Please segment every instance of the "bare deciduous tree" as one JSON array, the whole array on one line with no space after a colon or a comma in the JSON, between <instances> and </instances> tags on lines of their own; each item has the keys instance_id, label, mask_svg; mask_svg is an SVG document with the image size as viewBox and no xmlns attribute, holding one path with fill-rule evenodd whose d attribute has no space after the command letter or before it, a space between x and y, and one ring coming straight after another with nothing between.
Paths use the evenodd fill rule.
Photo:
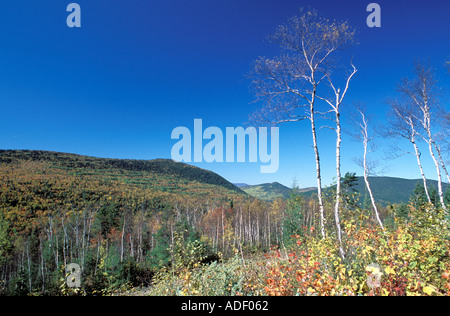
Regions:
<instances>
[{"instance_id":1,"label":"bare deciduous tree","mask_svg":"<svg viewBox=\"0 0 450 316\"><path fill-rule=\"evenodd\" d=\"M272 42L279 45L281 49L281 54L273 58L260 57L254 64L250 74L251 86L262 106L251 118L254 123L274 125L289 122L296 122L306 119L310 121L314 153L315 157L321 230L322 236L325 237L324 214L324 208L322 196L322 190L320 160L316 130L317 100L327 100L318 94L322 92L321 87L328 81L336 94L336 102L330 102L336 112L339 120L339 107L348 88L348 83L356 70L353 66L353 72L348 78L346 87L342 93L332 85L332 72L336 64L332 59L335 52L353 43L355 31L345 22L333 22L320 17L316 11L308 11L289 19L288 23L280 26L270 38ZM340 133L340 124L335 129ZM338 138L337 144L339 149L340 142ZM340 237L340 228L338 232Z\"/></svg>"},{"instance_id":2,"label":"bare deciduous tree","mask_svg":"<svg viewBox=\"0 0 450 316\"><path fill-rule=\"evenodd\" d=\"M415 155L422 178L428 202L431 203L430 196L428 192L427 181L421 162L421 153L417 143L418 141L417 137L419 137L418 131L417 113L414 112L416 109L404 100L400 101L396 99L389 99L387 102L390 108L387 117L387 124L383 129L383 133L384 137L401 138L407 139L413 146L415 152L405 152L407 153Z\"/></svg>"},{"instance_id":3,"label":"bare deciduous tree","mask_svg":"<svg viewBox=\"0 0 450 316\"><path fill-rule=\"evenodd\" d=\"M355 107L356 114L353 121L356 126L356 133L352 133L351 136L352 136L363 144L363 157L361 161L358 161L358 164L363 168L364 172L364 179L370 198L374 211L375 217L381 228L384 230L383 224L380 218L379 212L370 186L369 177L372 173L376 165L370 163L367 156L370 150L370 144L374 137L369 130L369 119L366 114L364 109L360 107Z\"/></svg>"},{"instance_id":4,"label":"bare deciduous tree","mask_svg":"<svg viewBox=\"0 0 450 316\"><path fill-rule=\"evenodd\" d=\"M345 86L344 90L341 92L340 88L336 88L331 79L329 75L327 75L330 87L331 87L334 93L334 100L318 96L318 98L326 102L331 108L329 112L334 114L334 119L335 127L326 126L336 132L336 173L337 177L336 194L336 198L334 214L338 238L340 246L340 253L342 257L346 256L342 247L342 234L341 230L339 210L340 210L341 192L341 149L342 135L341 120L340 118L341 114L340 109L345 96L348 90L350 82L356 73L358 71L352 63L352 72L348 75Z\"/></svg>"},{"instance_id":5,"label":"bare deciduous tree","mask_svg":"<svg viewBox=\"0 0 450 316\"><path fill-rule=\"evenodd\" d=\"M398 89L411 103L417 110L413 113L418 113L416 118L419 123L422 131L417 134L427 143L430 155L436 168L438 183L438 191L441 207L446 211L446 206L444 200L442 184L441 166L446 171L445 165L441 157L439 146L436 144L433 126L436 122L436 113L439 109L438 97L440 93L434 71L431 66L416 62L414 69L414 77L412 80L404 79L399 86ZM435 149L438 153L438 158L435 154Z\"/></svg>"}]
</instances>

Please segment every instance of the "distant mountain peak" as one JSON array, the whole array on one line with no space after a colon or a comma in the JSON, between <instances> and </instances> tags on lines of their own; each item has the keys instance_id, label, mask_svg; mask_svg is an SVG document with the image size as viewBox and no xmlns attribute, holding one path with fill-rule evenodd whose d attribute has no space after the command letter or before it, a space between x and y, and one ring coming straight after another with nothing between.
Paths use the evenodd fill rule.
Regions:
<instances>
[{"instance_id":1,"label":"distant mountain peak","mask_svg":"<svg viewBox=\"0 0 450 316\"><path fill-rule=\"evenodd\" d=\"M407 179L389 176L374 176L369 178L371 186L376 202L383 205L408 202L417 184L418 183L422 183L422 179ZM275 181L271 183L265 183L257 185L253 185L242 187L242 190L255 197L263 200L270 201L279 198L289 198L292 188L287 187ZM353 189L361 194L361 204L365 197L366 189L363 177L357 177L357 181ZM298 192L306 196L310 196L318 191L316 187L308 187L306 188L298 188ZM437 188L437 180L428 180L428 187L433 186ZM443 182L442 184L444 192L449 186L449 184ZM324 192L335 187L334 186L322 188Z\"/></svg>"},{"instance_id":2,"label":"distant mountain peak","mask_svg":"<svg viewBox=\"0 0 450 316\"><path fill-rule=\"evenodd\" d=\"M233 185L234 185L239 188L240 188L248 186L250 186L246 183L233 183Z\"/></svg>"},{"instance_id":3,"label":"distant mountain peak","mask_svg":"<svg viewBox=\"0 0 450 316\"><path fill-rule=\"evenodd\" d=\"M270 201L274 200L278 198L286 198L290 195L291 189L285 186L280 183L275 181L276 182L267 183L256 185L250 185L240 188L244 191L250 195L266 201Z\"/></svg>"}]
</instances>

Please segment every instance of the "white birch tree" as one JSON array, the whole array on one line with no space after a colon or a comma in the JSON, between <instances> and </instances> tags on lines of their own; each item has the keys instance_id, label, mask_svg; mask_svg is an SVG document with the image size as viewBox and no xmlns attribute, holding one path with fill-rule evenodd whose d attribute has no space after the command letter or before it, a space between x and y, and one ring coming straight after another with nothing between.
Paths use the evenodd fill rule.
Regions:
<instances>
[{"instance_id":1,"label":"white birch tree","mask_svg":"<svg viewBox=\"0 0 450 316\"><path fill-rule=\"evenodd\" d=\"M340 22L330 21L319 16L316 11L308 11L289 19L287 24L279 26L274 34L270 36L270 40L282 49L278 56L271 58L260 57L254 64L250 74L251 86L262 106L252 117L252 122L261 125L274 125L305 120L310 122L313 147L315 159L321 234L325 238L325 215L322 193L321 171L316 122L319 89L326 84L326 80L332 82L332 70L335 63L332 58L337 52L353 43L355 32L346 22ZM340 104L342 94L338 93L338 99Z\"/></svg>"},{"instance_id":2,"label":"white birch tree","mask_svg":"<svg viewBox=\"0 0 450 316\"><path fill-rule=\"evenodd\" d=\"M434 71L431 66L416 62L414 69L414 76L412 80L408 79L404 79L398 87L399 91L408 98L412 105L417 109L414 113L418 113L416 119L420 123L421 131L418 135L426 142L431 157L436 169L438 184L438 191L441 208L446 210L443 193L441 167L443 166L446 171L445 164L436 156L435 151L438 147L435 140L435 136L433 126L436 122L436 113L439 109L438 97L440 93Z\"/></svg>"},{"instance_id":3,"label":"white birch tree","mask_svg":"<svg viewBox=\"0 0 450 316\"><path fill-rule=\"evenodd\" d=\"M346 94L349 88L350 82L358 70L356 68L352 63L352 71L347 77L344 90L341 92L340 88L336 88L331 79L329 73L327 76L329 84L333 91L334 95L334 99L331 99L319 96L317 97L324 101L329 105L331 109L329 112L334 113L334 119L335 127L326 126L336 132L336 172L337 180L335 205L334 214L338 240L340 246L339 248L341 257L345 258L345 253L342 246L342 232L340 222L340 213L339 215L341 198L341 146L342 138L341 117L341 113L340 109Z\"/></svg>"},{"instance_id":4,"label":"white birch tree","mask_svg":"<svg viewBox=\"0 0 450 316\"><path fill-rule=\"evenodd\" d=\"M389 106L389 110L387 116L387 124L384 128L383 133L384 136L394 138L403 138L409 141L412 145L414 149L413 153L406 151L409 154L413 154L416 158L423 182L426 196L429 203L432 203L428 190L427 181L423 168L421 160L421 152L418 146L418 142L420 138L418 131L419 126L416 118L417 114L414 113L415 109L408 103L403 100L401 101L394 99L389 99L387 102ZM394 151L398 151L398 148L394 148Z\"/></svg>"},{"instance_id":5,"label":"white birch tree","mask_svg":"<svg viewBox=\"0 0 450 316\"><path fill-rule=\"evenodd\" d=\"M356 114L354 122L357 132L351 135L357 140L362 142L363 148L363 158L359 163L364 171L363 175L365 183L371 202L374 212L375 218L380 226L384 231L384 226L381 220L376 202L372 192L370 184L369 177L373 171L374 165L371 165L368 159L368 154L371 150L370 145L374 137L370 132L369 127L369 119L363 109L358 107L356 110Z\"/></svg>"}]
</instances>

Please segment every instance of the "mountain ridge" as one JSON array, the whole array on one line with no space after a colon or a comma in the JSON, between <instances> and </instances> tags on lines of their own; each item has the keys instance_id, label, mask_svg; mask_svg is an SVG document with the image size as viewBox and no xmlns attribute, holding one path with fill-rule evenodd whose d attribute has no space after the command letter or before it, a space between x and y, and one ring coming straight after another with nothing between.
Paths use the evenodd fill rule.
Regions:
<instances>
[{"instance_id":1,"label":"mountain ridge","mask_svg":"<svg viewBox=\"0 0 450 316\"><path fill-rule=\"evenodd\" d=\"M422 184L422 179L408 179L396 177L384 176L371 176L369 179L375 200L384 205L400 203L407 203L417 184L417 183ZM293 189L276 182L254 185L250 185L242 188L244 191L253 196L266 201L272 201L277 198L288 198L292 190ZM361 199L364 199L367 191L363 177L356 177L357 180L355 184L354 189L361 194ZM317 187L309 187L307 188L299 188L298 192L306 196L310 196L315 193L317 193ZM437 188L437 180L426 179L429 187L433 186ZM335 187L335 185L322 188L324 193ZM445 191L450 185L442 181L443 191Z\"/></svg>"},{"instance_id":2,"label":"mountain ridge","mask_svg":"<svg viewBox=\"0 0 450 316\"><path fill-rule=\"evenodd\" d=\"M152 172L179 177L184 180L198 181L203 183L216 185L241 193L245 193L223 177L211 171L187 164L173 161L172 159L166 159L160 158L148 160L110 158L102 158L77 154L51 151L35 150L0 150L0 163L11 163L18 160L39 162L40 161L50 162L59 167L70 168L105 170L115 169L136 172Z\"/></svg>"},{"instance_id":3,"label":"mountain ridge","mask_svg":"<svg viewBox=\"0 0 450 316\"><path fill-rule=\"evenodd\" d=\"M76 154L51 151L35 150L1 150L0 152L0 165L22 162L43 162L48 163L50 167L71 172L75 175L85 175L94 174L113 175L113 179L123 179L128 183L140 184L158 188L165 192L190 192L186 187L192 182L199 183L205 193L213 189L206 186L212 185L240 195L246 195L270 202L277 198L288 198L293 189L278 182L265 183L256 185L249 185L245 183L231 183L223 177L211 171L187 164L161 158L148 160L108 158L102 158ZM388 176L370 177L369 178L376 202L384 205L407 202L418 183L422 183L422 179L409 179ZM366 190L363 177L356 177L354 189L361 194L361 200L366 199ZM314 187L299 188L298 192L306 196L310 196L318 190ZM437 188L437 180L428 180L429 186ZM324 194L335 186L323 187ZM443 192L450 186L443 181ZM153 177L151 181L147 179L150 173ZM168 183L159 185L162 179ZM144 176L144 180L139 179Z\"/></svg>"}]
</instances>

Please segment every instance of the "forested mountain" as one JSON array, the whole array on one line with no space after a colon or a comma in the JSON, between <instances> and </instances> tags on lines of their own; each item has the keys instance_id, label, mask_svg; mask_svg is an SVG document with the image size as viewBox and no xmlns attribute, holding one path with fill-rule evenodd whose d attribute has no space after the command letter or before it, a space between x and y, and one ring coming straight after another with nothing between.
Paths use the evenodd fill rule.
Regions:
<instances>
[{"instance_id":1,"label":"forested mountain","mask_svg":"<svg viewBox=\"0 0 450 316\"><path fill-rule=\"evenodd\" d=\"M369 177L370 185L374 195L375 200L379 203L385 205L391 204L406 203L409 201L417 185L423 184L422 179L407 179L392 177ZM367 192L363 177L357 177L357 181L353 189L360 193L362 202L365 197ZM429 188L437 189L437 181L428 179L427 182ZM449 186L449 185L445 183L442 183L444 193Z\"/></svg>"},{"instance_id":2,"label":"forested mountain","mask_svg":"<svg viewBox=\"0 0 450 316\"><path fill-rule=\"evenodd\" d=\"M233 183L235 186L240 188L248 186L250 186L246 183Z\"/></svg>"},{"instance_id":3,"label":"forested mountain","mask_svg":"<svg viewBox=\"0 0 450 316\"><path fill-rule=\"evenodd\" d=\"M278 198L288 198L291 191L291 189L277 182L268 183L256 185L252 185L242 186L241 189L250 195L251 195L262 200L268 201L272 201Z\"/></svg>"},{"instance_id":4,"label":"forested mountain","mask_svg":"<svg viewBox=\"0 0 450 316\"><path fill-rule=\"evenodd\" d=\"M255 199L215 173L185 164L163 159L149 161L96 158L56 152L19 150L1 150L0 156L0 294L22 294L37 291L41 293L57 293L62 273L60 269L70 263L76 263L83 267L84 289L90 293L107 288L115 282L149 283L151 272L170 263L171 255L169 251L176 235L182 235L184 240L202 240L210 255L220 248L224 252L230 252L232 244L248 241L251 245L258 241L263 228L255 227L253 223L263 224L264 214ZM252 230L235 236L229 222L236 223L239 217L241 226ZM234 238L233 243L225 242L225 234L230 238Z\"/></svg>"},{"instance_id":5,"label":"forested mountain","mask_svg":"<svg viewBox=\"0 0 450 316\"><path fill-rule=\"evenodd\" d=\"M0 177L2 185L0 189L0 206L6 217L14 223L18 231L31 229L43 220L43 216L51 215L55 212L79 211L89 208L98 208L107 205L116 210L134 209L154 204L158 209L162 204L179 205L200 205L207 200L210 208L227 204L234 199L238 200L246 198L246 193L215 173L185 164L165 159L149 160L151 161L97 158L57 152L19 150L9 151L1 150L0 155Z\"/></svg>"},{"instance_id":6,"label":"forested mountain","mask_svg":"<svg viewBox=\"0 0 450 316\"><path fill-rule=\"evenodd\" d=\"M11 164L28 161L29 162L42 162L49 163L54 168L58 168L73 171L68 173L84 174L82 170L87 174L95 174L90 171L94 170L108 173L116 170L119 174L128 174L136 178L141 173L146 173L168 177L172 177L182 181L190 180L208 184L220 186L233 191L240 192L235 186L222 177L210 171L186 164L176 162L170 159L140 160L99 158L63 153L44 151L18 150L0 150L0 163L5 164Z\"/></svg>"},{"instance_id":7,"label":"forested mountain","mask_svg":"<svg viewBox=\"0 0 450 316\"><path fill-rule=\"evenodd\" d=\"M404 203L408 202L417 184L422 184L422 179L407 179L391 177L369 177L369 179L375 200L382 205ZM277 198L288 198L292 189L285 186L277 182L271 183L241 187L244 191L253 196L266 201L272 201ZM363 203L367 192L363 177L356 177L356 180L350 191L360 193L360 204ZM306 196L310 196L318 191L316 188L301 188L297 191ZM427 180L428 186L431 187L437 188L437 181L433 180ZM331 186L323 189L325 193L336 186ZM443 188L444 192L450 186L443 182Z\"/></svg>"}]
</instances>

